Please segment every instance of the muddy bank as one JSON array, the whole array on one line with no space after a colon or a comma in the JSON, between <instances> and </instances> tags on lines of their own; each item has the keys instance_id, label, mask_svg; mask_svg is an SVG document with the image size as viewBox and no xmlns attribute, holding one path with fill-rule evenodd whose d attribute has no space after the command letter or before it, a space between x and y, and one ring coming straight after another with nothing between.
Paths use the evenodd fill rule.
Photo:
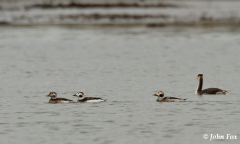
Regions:
<instances>
[{"instance_id":1,"label":"muddy bank","mask_svg":"<svg viewBox=\"0 0 240 144\"><path fill-rule=\"evenodd\" d=\"M166 4L162 3L156 4L148 4L130 3L131 4L121 3L112 4L104 3L95 3L91 4L87 3L80 3L70 2L72 3L64 4L56 4L52 3L48 4L36 4L24 7L28 10L31 9L38 8L43 9L47 9L64 8L125 8L134 7L149 8L154 7L167 8L171 7L172 8L178 7L177 5L171 4Z\"/></svg>"},{"instance_id":2,"label":"muddy bank","mask_svg":"<svg viewBox=\"0 0 240 144\"><path fill-rule=\"evenodd\" d=\"M21 1L15 2L0 2L0 24L21 24L19 25L26 24L108 24L112 25L117 24L148 24L153 26L173 24L179 24L179 23L192 25L201 23L222 24L240 24L240 1L193 1L170 1L158 3L152 1L144 2L135 1L125 2L123 1L112 3L108 1L104 2L95 1L95 3L91 2L71 1L66 0L64 1L59 1L56 3L50 1L38 3L40 1L25 1L21 3Z\"/></svg>"}]
</instances>

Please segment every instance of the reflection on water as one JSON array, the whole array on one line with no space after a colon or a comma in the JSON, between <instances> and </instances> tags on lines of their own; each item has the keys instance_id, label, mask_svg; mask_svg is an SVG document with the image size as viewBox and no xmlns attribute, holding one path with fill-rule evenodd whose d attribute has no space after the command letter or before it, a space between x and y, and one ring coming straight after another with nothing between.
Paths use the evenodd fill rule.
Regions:
<instances>
[{"instance_id":1,"label":"reflection on water","mask_svg":"<svg viewBox=\"0 0 240 144\"><path fill-rule=\"evenodd\" d=\"M12 27L0 27L0 59L1 123L0 138L2 143L77 143L81 142L88 143L156 143L162 142L179 143L204 143L203 134L221 134L225 135L229 133L239 135L239 130L237 126L240 120L239 115L239 98L238 93L239 77L239 33L239 27L229 27L206 28L194 27L190 28L180 27L149 28L143 27L96 27L46 26ZM81 90L88 96L104 97L108 101L100 103L49 104L46 95L51 91L56 91L58 96L76 100L72 95ZM229 91L229 95L207 96L196 96L194 92L198 85L197 76L200 72L204 74L204 83L203 88L218 87ZM156 102L156 97L151 96L158 90L164 91L165 95L187 98L187 102L175 103L162 103ZM240 140L232 140L234 144ZM210 142L217 143L218 139Z\"/></svg>"}]
</instances>

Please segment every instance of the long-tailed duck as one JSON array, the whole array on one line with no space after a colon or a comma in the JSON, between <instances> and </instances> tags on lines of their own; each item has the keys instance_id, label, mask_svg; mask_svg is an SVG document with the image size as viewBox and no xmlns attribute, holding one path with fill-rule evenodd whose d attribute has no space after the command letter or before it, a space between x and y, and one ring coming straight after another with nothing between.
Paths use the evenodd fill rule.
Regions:
<instances>
[{"instance_id":1,"label":"long-tailed duck","mask_svg":"<svg viewBox=\"0 0 240 144\"><path fill-rule=\"evenodd\" d=\"M195 94L202 95L213 94L211 95L226 94L228 93L228 91L217 88L209 88L202 90L203 82L203 74L199 74L198 77L199 82L199 86L197 88L195 92Z\"/></svg>"},{"instance_id":2,"label":"long-tailed duck","mask_svg":"<svg viewBox=\"0 0 240 144\"><path fill-rule=\"evenodd\" d=\"M51 97L49 101L49 103L71 103L74 101L64 98L57 98L57 93L55 92L50 92L47 96L47 97Z\"/></svg>"},{"instance_id":3,"label":"long-tailed duck","mask_svg":"<svg viewBox=\"0 0 240 144\"><path fill-rule=\"evenodd\" d=\"M78 102L102 102L106 101L106 99L102 99L98 97L84 97L84 93L83 92L79 92L75 94L72 96L77 96L78 98Z\"/></svg>"},{"instance_id":4,"label":"long-tailed duck","mask_svg":"<svg viewBox=\"0 0 240 144\"><path fill-rule=\"evenodd\" d=\"M164 93L162 91L158 91L152 96L158 96L158 99L155 101L162 102L181 102L187 100L185 99L173 97L164 97Z\"/></svg>"}]
</instances>

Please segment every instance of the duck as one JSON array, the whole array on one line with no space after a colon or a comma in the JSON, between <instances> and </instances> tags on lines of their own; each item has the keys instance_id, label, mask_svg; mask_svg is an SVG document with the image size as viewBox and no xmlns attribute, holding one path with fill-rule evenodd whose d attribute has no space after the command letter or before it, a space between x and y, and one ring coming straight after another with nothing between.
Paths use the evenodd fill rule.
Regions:
<instances>
[{"instance_id":1,"label":"duck","mask_svg":"<svg viewBox=\"0 0 240 144\"><path fill-rule=\"evenodd\" d=\"M78 97L78 102L103 102L107 100L105 99L104 99L97 97L84 97L84 93L83 92L79 92L73 95L74 96Z\"/></svg>"},{"instance_id":2,"label":"duck","mask_svg":"<svg viewBox=\"0 0 240 144\"><path fill-rule=\"evenodd\" d=\"M55 92L50 92L47 96L47 97L51 97L49 101L49 103L71 103L74 101L69 99L63 98L57 98L57 93Z\"/></svg>"},{"instance_id":3,"label":"duck","mask_svg":"<svg viewBox=\"0 0 240 144\"><path fill-rule=\"evenodd\" d=\"M155 101L162 102L182 102L186 100L186 99L179 98L173 97L167 96L169 97L164 97L164 93L162 91L158 91L154 94L152 95L154 96L158 96L158 99Z\"/></svg>"},{"instance_id":4,"label":"duck","mask_svg":"<svg viewBox=\"0 0 240 144\"><path fill-rule=\"evenodd\" d=\"M228 91L217 88L209 88L202 90L203 82L203 74L198 74L197 80L198 78L199 82L199 85L196 90L195 93L195 94L200 95L217 95L221 94L225 95L229 92Z\"/></svg>"}]
</instances>

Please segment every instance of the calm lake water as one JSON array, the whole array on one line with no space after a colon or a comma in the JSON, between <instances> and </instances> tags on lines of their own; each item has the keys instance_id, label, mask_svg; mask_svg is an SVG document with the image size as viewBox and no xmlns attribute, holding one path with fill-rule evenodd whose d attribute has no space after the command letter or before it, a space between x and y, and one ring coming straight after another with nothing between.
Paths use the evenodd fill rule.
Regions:
<instances>
[{"instance_id":1,"label":"calm lake water","mask_svg":"<svg viewBox=\"0 0 240 144\"><path fill-rule=\"evenodd\" d=\"M158 28L136 27L94 27L72 26L0 26L0 96L1 100L0 107L1 118L0 123L0 144L28 144L43 143L74 144L80 143L121 144L171 143L176 144L182 143L187 144L217 143L221 142L240 143L240 133L240 98L239 94L240 68L240 27L234 27L190 27L168 27ZM49 98L45 96L51 91L55 91L60 96L77 101L72 95L79 91L83 91L86 96L94 96L109 99L105 102L96 103L48 104ZM204 74L204 83L203 88L218 87L229 91L229 95L212 95L198 96L193 93L198 85L197 76L200 72ZM187 102L171 103L162 103L156 102L157 97L152 96L157 90L162 90L166 96L174 96L182 98L187 98ZM203 134L217 134L225 136L225 140L203 140ZM227 134L238 135L237 140L226 139Z\"/></svg>"}]
</instances>

